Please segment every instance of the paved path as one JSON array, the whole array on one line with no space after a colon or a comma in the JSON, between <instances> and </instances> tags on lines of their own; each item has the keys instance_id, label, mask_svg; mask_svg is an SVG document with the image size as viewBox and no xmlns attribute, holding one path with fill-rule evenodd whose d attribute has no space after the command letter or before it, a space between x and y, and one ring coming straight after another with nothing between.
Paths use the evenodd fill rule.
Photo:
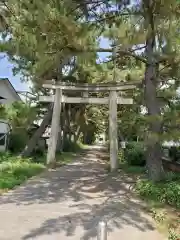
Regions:
<instances>
[{"instance_id":1,"label":"paved path","mask_svg":"<svg viewBox=\"0 0 180 240\"><path fill-rule=\"evenodd\" d=\"M132 179L122 174L115 176L108 176L104 169L104 164L98 160L103 156L94 149L83 155L73 163L56 170L47 172L36 178L32 179L27 183L6 195L0 197L0 240L28 240L32 239L41 240L82 240L97 239L96 230L97 225L100 220L105 219L108 223L108 240L158 240L165 239L154 229L153 222L143 209L143 205L140 201L136 199L130 191L130 187L132 183Z\"/></svg>"}]
</instances>

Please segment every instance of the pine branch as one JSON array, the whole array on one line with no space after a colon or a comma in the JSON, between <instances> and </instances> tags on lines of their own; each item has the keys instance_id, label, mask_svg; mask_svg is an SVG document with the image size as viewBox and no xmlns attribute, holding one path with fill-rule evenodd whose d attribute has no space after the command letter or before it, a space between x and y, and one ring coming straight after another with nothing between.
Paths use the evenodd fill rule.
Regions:
<instances>
[{"instance_id":1,"label":"pine branch","mask_svg":"<svg viewBox=\"0 0 180 240\"><path fill-rule=\"evenodd\" d=\"M113 49L111 48L104 48L90 49L90 48L85 50L81 49L83 50L70 49L69 47L69 50L73 50L72 54L73 53L75 54L87 52L92 53L90 52L104 53L102 52L107 53L113 53ZM129 56L134 58L144 63L147 63L146 59L143 57L134 53L134 49L133 51L129 51L123 50L118 49L117 52L118 54L123 55ZM56 54L60 51L52 51L50 52L45 52L45 54ZM136 50L138 50L137 48Z\"/></svg>"},{"instance_id":2,"label":"pine branch","mask_svg":"<svg viewBox=\"0 0 180 240\"><path fill-rule=\"evenodd\" d=\"M102 19L99 15L99 20L97 19L93 21L90 21L91 24L95 23L94 24L105 22L108 21L112 20L110 21L116 21L114 20L118 17L116 16L120 17L127 16L127 17L132 16L140 16L141 14L141 12L129 12L119 13L119 12L116 14L107 16L103 18Z\"/></svg>"},{"instance_id":3,"label":"pine branch","mask_svg":"<svg viewBox=\"0 0 180 240\"><path fill-rule=\"evenodd\" d=\"M5 6L7 10L15 17L17 16L15 14L8 5L5 0L1 0L1 1L4 6L4 8Z\"/></svg>"}]
</instances>

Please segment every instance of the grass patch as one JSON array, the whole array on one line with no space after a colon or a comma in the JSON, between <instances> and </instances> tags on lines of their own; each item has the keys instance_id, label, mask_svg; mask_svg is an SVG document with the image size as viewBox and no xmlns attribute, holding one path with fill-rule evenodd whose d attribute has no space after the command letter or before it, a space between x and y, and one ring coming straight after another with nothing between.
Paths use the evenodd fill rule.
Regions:
<instances>
[{"instance_id":1,"label":"grass patch","mask_svg":"<svg viewBox=\"0 0 180 240\"><path fill-rule=\"evenodd\" d=\"M81 143L82 142L78 142L78 143L80 150L85 150L89 149L89 145Z\"/></svg>"},{"instance_id":2,"label":"grass patch","mask_svg":"<svg viewBox=\"0 0 180 240\"><path fill-rule=\"evenodd\" d=\"M43 171L46 167L46 156L41 157L33 159L27 159L12 155L9 153L0 153L0 193L2 193L9 190L14 188L16 186L21 184L29 178L33 176L37 175ZM73 158L77 156L77 154L75 153L69 152L65 152L57 155L57 162L60 165L68 164L68 163L72 162Z\"/></svg>"},{"instance_id":3,"label":"grass patch","mask_svg":"<svg viewBox=\"0 0 180 240\"><path fill-rule=\"evenodd\" d=\"M159 202L151 200L146 200L147 204L146 210L150 213L152 217L155 221L157 228L161 233L165 234L166 237L170 240L179 240L180 238L180 212L176 209Z\"/></svg>"},{"instance_id":4,"label":"grass patch","mask_svg":"<svg viewBox=\"0 0 180 240\"><path fill-rule=\"evenodd\" d=\"M80 142L74 142L67 140L66 140L63 145L63 152L74 152L78 153L76 152L81 152L82 150L87 148L87 145L85 145Z\"/></svg>"},{"instance_id":5,"label":"grass patch","mask_svg":"<svg viewBox=\"0 0 180 240\"><path fill-rule=\"evenodd\" d=\"M180 174L169 173L166 180L164 182L154 183L148 180L143 180L141 179L137 181L135 188L138 195L148 203L148 210L151 214L155 221L159 230L167 235L169 240L179 240L180 238L180 181Z\"/></svg>"},{"instance_id":6,"label":"grass patch","mask_svg":"<svg viewBox=\"0 0 180 240\"><path fill-rule=\"evenodd\" d=\"M120 168L131 176L136 176L137 181L134 188L136 192L142 199L146 201L147 205L146 209L152 216L156 223L157 227L159 231L165 233L169 240L180 240L180 179L180 174L176 174L171 172L167 172L166 180L158 183L154 183L148 180L146 174L146 168L144 167L138 166L140 161L138 158L140 158L144 155L141 154L141 148L134 148L126 149L126 154L121 151L119 155ZM130 158L130 162L128 158Z\"/></svg>"},{"instance_id":7,"label":"grass patch","mask_svg":"<svg viewBox=\"0 0 180 240\"><path fill-rule=\"evenodd\" d=\"M175 179L177 180L168 180L164 182L156 183L154 183L148 180L139 180L136 185L136 190L138 194L142 197L146 199L150 199L154 201L170 205L179 209L180 209L180 179Z\"/></svg>"},{"instance_id":8,"label":"grass patch","mask_svg":"<svg viewBox=\"0 0 180 240\"><path fill-rule=\"evenodd\" d=\"M14 188L17 185L19 185L29 178L40 173L41 171L45 169L45 167L44 165L39 163L34 163L30 161L32 160L27 159L23 159L12 157L11 157L5 162L1 162L0 167L0 189L6 190Z\"/></svg>"},{"instance_id":9,"label":"grass patch","mask_svg":"<svg viewBox=\"0 0 180 240\"><path fill-rule=\"evenodd\" d=\"M120 169L121 169L127 173L132 174L139 175L140 174L144 174L146 170L145 167L135 166L131 166L125 163L124 164L120 164Z\"/></svg>"},{"instance_id":10,"label":"grass patch","mask_svg":"<svg viewBox=\"0 0 180 240\"><path fill-rule=\"evenodd\" d=\"M62 163L62 165L67 164L72 162L73 160L77 155L77 153L71 152L64 152L60 154L58 154L56 158L58 164L59 162L60 166Z\"/></svg>"}]
</instances>

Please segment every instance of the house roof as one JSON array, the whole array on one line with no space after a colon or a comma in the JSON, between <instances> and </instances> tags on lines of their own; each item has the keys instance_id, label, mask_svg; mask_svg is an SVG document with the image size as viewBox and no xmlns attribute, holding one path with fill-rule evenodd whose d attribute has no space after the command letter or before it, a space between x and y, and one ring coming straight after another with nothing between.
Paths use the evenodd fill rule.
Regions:
<instances>
[{"instance_id":1,"label":"house roof","mask_svg":"<svg viewBox=\"0 0 180 240\"><path fill-rule=\"evenodd\" d=\"M0 81L4 81L7 86L11 91L17 101L21 101L21 99L17 92L11 83L8 78L0 78Z\"/></svg>"}]
</instances>

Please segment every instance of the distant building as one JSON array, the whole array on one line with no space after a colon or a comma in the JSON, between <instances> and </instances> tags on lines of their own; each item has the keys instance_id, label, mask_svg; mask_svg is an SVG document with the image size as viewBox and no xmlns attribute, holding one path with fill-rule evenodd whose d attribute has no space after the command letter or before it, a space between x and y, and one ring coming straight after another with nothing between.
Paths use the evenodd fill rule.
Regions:
<instances>
[{"instance_id":1,"label":"distant building","mask_svg":"<svg viewBox=\"0 0 180 240\"><path fill-rule=\"evenodd\" d=\"M19 96L14 88L10 82L9 79L5 78L0 78L0 104L10 104L16 101L21 101L21 100L20 96ZM0 118L0 151L5 151L7 147L8 139L8 134L10 130L10 127L7 121L3 119Z\"/></svg>"}]
</instances>

